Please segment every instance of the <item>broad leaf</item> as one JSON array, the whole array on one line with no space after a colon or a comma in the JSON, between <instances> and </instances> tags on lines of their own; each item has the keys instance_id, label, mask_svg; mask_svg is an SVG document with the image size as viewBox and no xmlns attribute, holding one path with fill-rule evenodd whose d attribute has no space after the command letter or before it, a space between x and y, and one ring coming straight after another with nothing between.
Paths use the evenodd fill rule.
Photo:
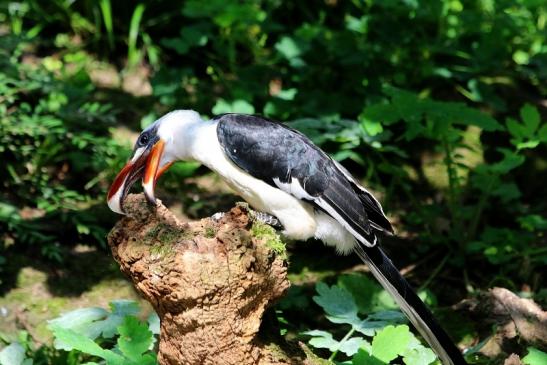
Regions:
<instances>
[{"instance_id":1,"label":"broad leaf","mask_svg":"<svg viewBox=\"0 0 547 365\"><path fill-rule=\"evenodd\" d=\"M367 350L361 349L360 349L357 354L353 357L352 361L352 365L387 365L387 363L377 358L370 354Z\"/></svg>"},{"instance_id":2,"label":"broad leaf","mask_svg":"<svg viewBox=\"0 0 547 365\"><path fill-rule=\"evenodd\" d=\"M55 326L72 330L89 338L94 339L100 336L103 328L97 324L104 321L108 318L109 312L102 308L94 307L92 308L82 308L66 313L55 319L48 321L48 327L51 328Z\"/></svg>"},{"instance_id":3,"label":"broad leaf","mask_svg":"<svg viewBox=\"0 0 547 365\"><path fill-rule=\"evenodd\" d=\"M99 357L107 361L108 365L120 365L125 364L123 357L109 350L105 350L92 340L85 336L68 329L61 328L56 326L51 327L55 337L54 345L56 349L61 349L67 351L75 350Z\"/></svg>"},{"instance_id":4,"label":"broad leaf","mask_svg":"<svg viewBox=\"0 0 547 365\"><path fill-rule=\"evenodd\" d=\"M377 358L387 363L394 359L406 350L413 337L409 330L409 327L405 325L400 325L395 327L390 325L386 327L375 336L372 342L372 355Z\"/></svg>"},{"instance_id":5,"label":"broad leaf","mask_svg":"<svg viewBox=\"0 0 547 365\"><path fill-rule=\"evenodd\" d=\"M547 364L547 353L544 352L533 347L528 347L528 353L522 360L523 363L527 365L543 365Z\"/></svg>"},{"instance_id":6,"label":"broad leaf","mask_svg":"<svg viewBox=\"0 0 547 365\"><path fill-rule=\"evenodd\" d=\"M352 337L342 342L334 339L331 333L325 331L318 330L314 330L302 333L313 337L307 342L312 346L316 348L323 348L327 349L331 352L339 351L342 352L348 356L354 355L362 346L371 346L364 338L360 337Z\"/></svg>"},{"instance_id":7,"label":"broad leaf","mask_svg":"<svg viewBox=\"0 0 547 365\"><path fill-rule=\"evenodd\" d=\"M128 358L139 363L143 353L146 352L152 343L153 335L146 324L139 321L136 317L130 316L126 316L123 321L122 325L117 328L120 335L118 339L118 346L122 353Z\"/></svg>"},{"instance_id":8,"label":"broad leaf","mask_svg":"<svg viewBox=\"0 0 547 365\"><path fill-rule=\"evenodd\" d=\"M357 307L353 298L347 290L337 286L333 286L329 288L326 284L319 282L316 286L316 290L319 295L312 298L317 304L321 306L326 313L328 319L335 323L346 323L350 324L359 323L360 321L357 315Z\"/></svg>"},{"instance_id":9,"label":"broad leaf","mask_svg":"<svg viewBox=\"0 0 547 365\"><path fill-rule=\"evenodd\" d=\"M415 336L411 334L412 337L408 345L406 350L401 354L404 359L404 363L407 365L428 365L436 360L436 355L431 349L427 348L421 344Z\"/></svg>"},{"instance_id":10,"label":"broad leaf","mask_svg":"<svg viewBox=\"0 0 547 365\"><path fill-rule=\"evenodd\" d=\"M338 351L342 352L348 356L352 356L357 353L360 348L367 344L369 344L364 338L360 337L352 337L342 342L341 342Z\"/></svg>"},{"instance_id":11,"label":"broad leaf","mask_svg":"<svg viewBox=\"0 0 547 365\"><path fill-rule=\"evenodd\" d=\"M319 330L313 330L307 331L302 333L313 337L309 340L309 344L316 348L323 348L328 349L332 352L336 351L337 345L338 347L339 342L333 338L332 334L328 332Z\"/></svg>"},{"instance_id":12,"label":"broad leaf","mask_svg":"<svg viewBox=\"0 0 547 365\"><path fill-rule=\"evenodd\" d=\"M520 117L523 122L527 132L530 135L534 134L539 126L540 122L540 115L536 107L529 104L525 104L520 110Z\"/></svg>"},{"instance_id":13,"label":"broad leaf","mask_svg":"<svg viewBox=\"0 0 547 365\"><path fill-rule=\"evenodd\" d=\"M159 335L160 333L160 319L157 313L156 312L152 312L148 317L147 321L149 330L155 335Z\"/></svg>"},{"instance_id":14,"label":"broad leaf","mask_svg":"<svg viewBox=\"0 0 547 365\"><path fill-rule=\"evenodd\" d=\"M135 301L129 300L115 300L110 303L111 313L101 308L84 308L69 312L55 319L48 322L48 328L58 327L68 329L85 336L91 339L95 339L101 336L105 338L112 338L117 332L117 328L122 322L124 317L128 315L134 315L138 314L140 310L138 305Z\"/></svg>"},{"instance_id":15,"label":"broad leaf","mask_svg":"<svg viewBox=\"0 0 547 365\"><path fill-rule=\"evenodd\" d=\"M25 359L25 350L22 345L17 342L14 342L6 347L0 351L0 365L22 365Z\"/></svg>"},{"instance_id":16,"label":"broad leaf","mask_svg":"<svg viewBox=\"0 0 547 365\"><path fill-rule=\"evenodd\" d=\"M371 280L368 276L360 274L341 275L338 280L338 285L351 293L358 307L359 312L363 314L368 314L372 312L382 311L388 309L394 309L398 307L392 297L375 281Z\"/></svg>"}]
</instances>

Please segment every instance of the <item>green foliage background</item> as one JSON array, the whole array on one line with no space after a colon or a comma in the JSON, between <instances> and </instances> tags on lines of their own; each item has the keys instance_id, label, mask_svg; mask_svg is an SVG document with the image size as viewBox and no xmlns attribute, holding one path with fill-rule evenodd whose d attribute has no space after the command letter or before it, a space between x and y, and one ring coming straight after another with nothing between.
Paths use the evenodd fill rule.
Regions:
<instances>
[{"instance_id":1,"label":"green foliage background","mask_svg":"<svg viewBox=\"0 0 547 365\"><path fill-rule=\"evenodd\" d=\"M472 296L475 291L499 285L545 303L542 269L547 263L546 232L547 130L547 6L542 0L367 0L283 1L279 0L145 1L4 1L0 1L0 157L4 168L0 169L0 270L10 271L10 255L23 253L52 265L64 266L71 247L79 243L105 249L105 235L117 218L104 205L105 190L131 151L127 137L172 108L193 108L205 116L234 111L260 114L289 123L309 136L378 193L399 234L399 240L386 240L386 246L409 253L395 258L407 265L428 257L433 263L417 282L444 305ZM207 173L191 164L180 164L166 175L161 187L164 195L182 199L185 212L197 217L220 209L186 199L185 178ZM296 251L292 257L295 272L307 265ZM141 87L126 87L124 82L137 74ZM5 291L14 285L7 274L0 282ZM316 325L312 323L293 323L293 331ZM289 317L294 303L289 300L284 314ZM439 290L449 285L451 292Z\"/></svg>"}]
</instances>

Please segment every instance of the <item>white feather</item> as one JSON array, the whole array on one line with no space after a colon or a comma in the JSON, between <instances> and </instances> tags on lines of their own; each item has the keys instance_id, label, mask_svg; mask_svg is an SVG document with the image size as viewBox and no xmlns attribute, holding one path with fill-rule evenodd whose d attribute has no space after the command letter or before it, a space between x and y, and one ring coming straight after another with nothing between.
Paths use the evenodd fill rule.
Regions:
<instances>
[{"instance_id":1,"label":"white feather","mask_svg":"<svg viewBox=\"0 0 547 365\"><path fill-rule=\"evenodd\" d=\"M299 180L295 178L291 178L291 183L284 183L279 180L279 178L274 178L273 180L275 185L284 191L299 199L315 200L313 199L315 198L308 194L302 186Z\"/></svg>"},{"instance_id":2,"label":"white feather","mask_svg":"<svg viewBox=\"0 0 547 365\"><path fill-rule=\"evenodd\" d=\"M314 237L317 227L314 211L312 206L282 190L274 187L261 180L255 178L235 165L225 154L216 134L217 121L200 122L199 127L193 129L192 145L190 149L192 157L220 175L234 191L250 204L254 209L270 214L278 218L284 228L283 234L292 239L303 240Z\"/></svg>"},{"instance_id":3,"label":"white feather","mask_svg":"<svg viewBox=\"0 0 547 365\"><path fill-rule=\"evenodd\" d=\"M328 215L320 211L316 211L315 217L317 228L314 236L328 246L334 246L338 254L346 255L352 252L357 242L355 238L337 221Z\"/></svg>"}]
</instances>

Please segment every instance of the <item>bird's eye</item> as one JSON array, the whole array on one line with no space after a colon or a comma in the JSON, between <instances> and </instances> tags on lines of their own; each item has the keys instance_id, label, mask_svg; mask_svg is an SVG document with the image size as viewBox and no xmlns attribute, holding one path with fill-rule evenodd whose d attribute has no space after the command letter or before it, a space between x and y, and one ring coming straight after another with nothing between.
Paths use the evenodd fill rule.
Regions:
<instances>
[{"instance_id":1,"label":"bird's eye","mask_svg":"<svg viewBox=\"0 0 547 365\"><path fill-rule=\"evenodd\" d=\"M146 145L149 141L149 137L148 134L142 134L139 138L139 139L138 143L142 146Z\"/></svg>"}]
</instances>

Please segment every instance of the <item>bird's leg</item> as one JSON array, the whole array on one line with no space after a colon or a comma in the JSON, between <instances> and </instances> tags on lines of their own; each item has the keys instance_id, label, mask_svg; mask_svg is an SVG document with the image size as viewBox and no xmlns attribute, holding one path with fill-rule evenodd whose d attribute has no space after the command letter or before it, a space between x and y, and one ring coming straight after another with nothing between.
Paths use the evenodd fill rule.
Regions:
<instances>
[{"instance_id":1,"label":"bird's leg","mask_svg":"<svg viewBox=\"0 0 547 365\"><path fill-rule=\"evenodd\" d=\"M238 202L237 205L241 207L247 211L251 221L255 221L269 225L278 230L283 230L284 228L278 218L274 216L264 212L256 211L250 208L248 204L244 202ZM211 219L217 222L223 218L225 214L224 212L217 212L211 216Z\"/></svg>"},{"instance_id":2,"label":"bird's leg","mask_svg":"<svg viewBox=\"0 0 547 365\"><path fill-rule=\"evenodd\" d=\"M271 226L276 229L280 230L284 229L283 225L281 223L278 219L278 218L274 216L264 212L254 211L250 210L249 212L252 220L260 222Z\"/></svg>"}]
</instances>

